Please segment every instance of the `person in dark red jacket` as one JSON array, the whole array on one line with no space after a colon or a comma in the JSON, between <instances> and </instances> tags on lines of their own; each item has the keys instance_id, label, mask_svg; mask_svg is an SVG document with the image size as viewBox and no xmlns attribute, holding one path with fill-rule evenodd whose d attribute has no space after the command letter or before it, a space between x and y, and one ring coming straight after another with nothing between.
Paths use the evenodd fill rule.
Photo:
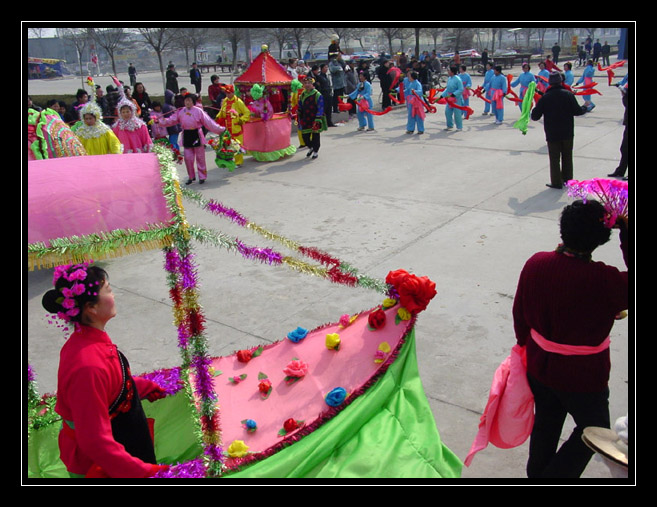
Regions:
<instances>
[{"instance_id":1,"label":"person in dark red jacket","mask_svg":"<svg viewBox=\"0 0 657 507\"><path fill-rule=\"evenodd\" d=\"M560 224L562 242L555 251L535 253L526 263L520 275L513 306L514 328L518 345L526 347L528 380L535 399L535 421L530 440L527 474L529 478L578 478L594 453L581 440L582 430L587 426L609 427L608 384L610 369L609 335L618 314L628 308L629 295L628 272L592 259L592 252L610 239L611 229L604 224L606 210L597 200L574 201L563 209ZM615 227L620 228L620 244L626 266L629 267L627 220L619 217ZM565 418L569 413L577 425L565 443L558 448Z\"/></svg>"},{"instance_id":2,"label":"person in dark red jacket","mask_svg":"<svg viewBox=\"0 0 657 507\"><path fill-rule=\"evenodd\" d=\"M578 103L573 93L565 88L562 83L563 79L560 73L550 73L549 80L549 86L531 112L531 119L537 121L543 118L545 135L547 143L550 166L550 182L547 186L553 188L562 189L565 182L573 178L573 160L572 156L574 144L574 117L584 114L584 110Z\"/></svg>"}]
</instances>

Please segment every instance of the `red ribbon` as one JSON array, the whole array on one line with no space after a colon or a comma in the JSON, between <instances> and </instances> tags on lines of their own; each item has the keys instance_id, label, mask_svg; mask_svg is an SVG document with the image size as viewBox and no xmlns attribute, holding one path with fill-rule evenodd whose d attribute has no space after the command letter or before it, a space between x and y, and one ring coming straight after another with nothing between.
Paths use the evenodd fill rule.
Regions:
<instances>
[{"instance_id":1,"label":"red ribbon","mask_svg":"<svg viewBox=\"0 0 657 507\"><path fill-rule=\"evenodd\" d=\"M363 111L369 113L373 115L378 116L388 113L392 108L391 106L387 107L385 110L381 111L374 111L370 109L368 102L364 99L361 100L357 102L356 101L357 106Z\"/></svg>"},{"instance_id":2,"label":"red ribbon","mask_svg":"<svg viewBox=\"0 0 657 507\"><path fill-rule=\"evenodd\" d=\"M624 65L626 61L625 60L621 60L621 61L616 62L607 67L602 67L600 63L598 63L598 70L601 71L608 71L608 70L624 66Z\"/></svg>"}]
</instances>

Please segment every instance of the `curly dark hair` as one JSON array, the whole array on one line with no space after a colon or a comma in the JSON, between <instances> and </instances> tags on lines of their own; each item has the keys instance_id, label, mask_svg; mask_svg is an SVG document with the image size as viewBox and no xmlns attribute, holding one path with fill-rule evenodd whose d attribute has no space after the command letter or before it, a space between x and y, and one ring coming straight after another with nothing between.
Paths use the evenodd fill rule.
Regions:
<instances>
[{"instance_id":1,"label":"curly dark hair","mask_svg":"<svg viewBox=\"0 0 657 507\"><path fill-rule=\"evenodd\" d=\"M611 229L606 226L604 222L606 211L602 204L595 200L578 200L564 208L561 215L560 224L561 236L564 246L572 250L579 252L589 253L599 246L609 241L611 234Z\"/></svg>"},{"instance_id":2,"label":"curly dark hair","mask_svg":"<svg viewBox=\"0 0 657 507\"><path fill-rule=\"evenodd\" d=\"M88 289L72 298L75 300L76 308L83 309L87 303L93 304L97 303L99 298L98 293L99 289L108 281L108 275L105 270L97 266L90 266L86 268L86 278L80 280ZM42 298L42 305L49 313L58 314L65 313L67 309L61 304L64 298L63 289L71 289L77 280L70 281L64 276L60 276L55 283L55 287L44 294ZM77 315L67 317L72 322L81 322L82 314L82 310ZM70 274L82 265L70 265L66 271L66 274Z\"/></svg>"}]
</instances>

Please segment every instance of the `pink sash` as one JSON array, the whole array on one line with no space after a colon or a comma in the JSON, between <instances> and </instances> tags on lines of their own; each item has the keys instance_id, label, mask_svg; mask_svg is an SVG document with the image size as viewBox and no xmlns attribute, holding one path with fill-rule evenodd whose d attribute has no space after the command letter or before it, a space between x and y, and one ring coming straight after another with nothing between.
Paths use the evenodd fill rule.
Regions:
<instances>
[{"instance_id":1,"label":"pink sash","mask_svg":"<svg viewBox=\"0 0 657 507\"><path fill-rule=\"evenodd\" d=\"M497 110L498 109L503 109L504 105L503 98L504 100L504 94L503 90L499 89L494 89L492 99L495 101Z\"/></svg>"},{"instance_id":2,"label":"pink sash","mask_svg":"<svg viewBox=\"0 0 657 507\"><path fill-rule=\"evenodd\" d=\"M590 355L598 353L608 348L610 344L610 337L607 337L602 343L597 346L569 345L552 342L546 339L533 329L531 331L531 335L534 341L545 351L564 355Z\"/></svg>"},{"instance_id":3,"label":"pink sash","mask_svg":"<svg viewBox=\"0 0 657 507\"><path fill-rule=\"evenodd\" d=\"M469 467L475 454L483 449L490 443L499 448L510 448L520 446L530 435L533 427L534 415L534 400L526 375L526 349L516 344L512 349L511 353L501 364L495 372L487 404L480 420L479 429L464 464ZM599 346L578 346L561 344L549 341L532 329L531 334L532 338L543 350L564 355L588 355L600 352L608 348L610 343L609 336Z\"/></svg>"}]
</instances>

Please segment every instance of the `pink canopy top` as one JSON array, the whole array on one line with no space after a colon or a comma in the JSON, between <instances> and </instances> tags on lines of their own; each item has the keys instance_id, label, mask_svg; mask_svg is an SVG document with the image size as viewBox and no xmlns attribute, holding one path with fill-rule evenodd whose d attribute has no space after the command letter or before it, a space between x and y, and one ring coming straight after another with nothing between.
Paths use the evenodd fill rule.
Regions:
<instances>
[{"instance_id":1,"label":"pink canopy top","mask_svg":"<svg viewBox=\"0 0 657 507\"><path fill-rule=\"evenodd\" d=\"M41 242L47 243L52 239L106 232L118 229L142 230L149 225L168 224L173 217L165 202L157 155L153 153L95 155L28 161L28 243Z\"/></svg>"}]
</instances>

